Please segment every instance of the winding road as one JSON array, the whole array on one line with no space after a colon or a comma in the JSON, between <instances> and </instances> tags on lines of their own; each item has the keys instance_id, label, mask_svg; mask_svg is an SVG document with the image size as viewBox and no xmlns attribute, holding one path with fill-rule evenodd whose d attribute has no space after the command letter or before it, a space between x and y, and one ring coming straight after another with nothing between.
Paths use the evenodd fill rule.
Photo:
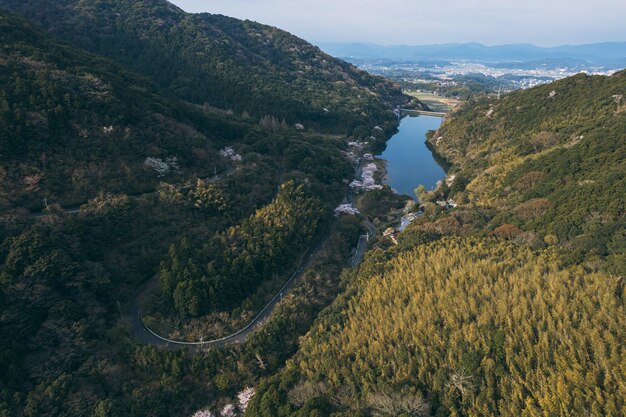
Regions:
<instances>
[{"instance_id":1,"label":"winding road","mask_svg":"<svg viewBox=\"0 0 626 417\"><path fill-rule=\"evenodd\" d=\"M307 268L313 255L318 252L330 235L329 230L312 246L305 252L302 261L297 269L279 291L250 323L235 333L215 340L202 340L191 342L172 340L160 335L145 325L139 307L139 294L135 299L129 311L128 319L138 340L145 344L171 349L192 348L190 349L216 348L245 342L250 334L269 317L281 300L288 295L294 284ZM353 268L359 265L367 249L369 238L376 234L376 227L366 219L368 230L367 234L360 237L355 255L351 263ZM352 187L348 188L345 201L354 207L354 197ZM355 172L356 178L360 177L362 169L362 161L360 161Z\"/></svg>"},{"instance_id":2,"label":"winding road","mask_svg":"<svg viewBox=\"0 0 626 417\"><path fill-rule=\"evenodd\" d=\"M328 232L313 246L306 251L301 264L280 290L250 323L238 331L230 335L214 340L191 342L172 340L159 335L144 324L137 300L130 309L129 319L134 331L135 335L140 342L152 345L175 349L180 348L218 348L227 345L245 342L250 333L254 331L256 327L265 321L271 314L282 299L289 293L297 279L302 275L309 263L312 257L320 248L328 237Z\"/></svg>"}]
</instances>

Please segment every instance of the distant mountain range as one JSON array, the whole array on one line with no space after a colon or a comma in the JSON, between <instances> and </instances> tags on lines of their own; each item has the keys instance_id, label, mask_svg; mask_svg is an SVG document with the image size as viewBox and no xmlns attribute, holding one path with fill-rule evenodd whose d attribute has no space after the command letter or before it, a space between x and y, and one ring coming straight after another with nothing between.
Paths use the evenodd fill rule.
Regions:
<instances>
[{"instance_id":1,"label":"distant mountain range","mask_svg":"<svg viewBox=\"0 0 626 417\"><path fill-rule=\"evenodd\" d=\"M481 62L527 62L534 61L538 64L560 62L576 62L580 64L622 67L626 65L626 42L608 42L595 44L577 45L566 45L546 48L527 44L513 44L493 46L488 46L478 43L459 43L424 45L395 45L385 46L368 43L318 43L321 49L334 56L356 59L383 59L412 62L419 61L466 60Z\"/></svg>"}]
</instances>

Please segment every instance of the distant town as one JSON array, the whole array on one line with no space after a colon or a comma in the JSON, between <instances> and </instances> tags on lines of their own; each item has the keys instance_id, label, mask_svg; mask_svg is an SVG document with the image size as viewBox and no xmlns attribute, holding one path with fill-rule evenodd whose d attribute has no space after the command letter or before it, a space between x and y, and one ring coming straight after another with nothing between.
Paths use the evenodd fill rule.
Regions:
<instances>
[{"instance_id":1,"label":"distant town","mask_svg":"<svg viewBox=\"0 0 626 417\"><path fill-rule=\"evenodd\" d=\"M626 42L582 45L567 45L549 48L544 48L526 44L514 45L487 46L477 43L426 45L417 46L397 45L386 46L357 43L328 43L319 45L324 51L350 62L363 70L395 80L407 91L428 92L447 97L465 99L483 94L493 94L529 88L581 73L596 75L612 75L626 66Z\"/></svg>"},{"instance_id":2,"label":"distant town","mask_svg":"<svg viewBox=\"0 0 626 417\"><path fill-rule=\"evenodd\" d=\"M530 68L527 64L521 65L514 63L492 64L462 61L439 63L428 62L424 63L397 63L384 60L355 60L355 64L366 71L391 78L398 79L411 83L434 83L441 87L455 87L462 86L466 77L480 75L489 78L497 91L498 85L508 89L524 89L547 83L574 75L581 72L594 75L611 75L617 71L616 69L608 69L604 67L552 67L545 65Z\"/></svg>"}]
</instances>

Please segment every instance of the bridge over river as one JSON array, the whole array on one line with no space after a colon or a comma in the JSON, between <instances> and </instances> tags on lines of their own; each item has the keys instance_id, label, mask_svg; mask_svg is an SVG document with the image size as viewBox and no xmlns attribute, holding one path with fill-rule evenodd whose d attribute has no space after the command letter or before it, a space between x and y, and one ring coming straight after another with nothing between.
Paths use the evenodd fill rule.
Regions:
<instances>
[{"instance_id":1,"label":"bridge over river","mask_svg":"<svg viewBox=\"0 0 626 417\"><path fill-rule=\"evenodd\" d=\"M429 111L413 109L399 109L399 110L402 115L403 113L409 115L422 115L438 117L443 117L448 113L446 112L441 112Z\"/></svg>"}]
</instances>

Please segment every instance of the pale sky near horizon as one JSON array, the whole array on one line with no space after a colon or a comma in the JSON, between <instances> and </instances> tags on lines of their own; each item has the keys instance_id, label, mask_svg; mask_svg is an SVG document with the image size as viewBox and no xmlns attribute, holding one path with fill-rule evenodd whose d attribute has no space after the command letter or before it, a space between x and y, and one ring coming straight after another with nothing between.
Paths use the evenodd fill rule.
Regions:
<instances>
[{"instance_id":1,"label":"pale sky near horizon","mask_svg":"<svg viewBox=\"0 0 626 417\"><path fill-rule=\"evenodd\" d=\"M626 0L428 0L220 0L169 0L188 12L206 12L253 20L281 28L312 42L369 42L381 44L409 44L413 45L454 42L480 42L488 45L512 43L530 43L542 46L591 43L610 41L626 41Z\"/></svg>"}]
</instances>

